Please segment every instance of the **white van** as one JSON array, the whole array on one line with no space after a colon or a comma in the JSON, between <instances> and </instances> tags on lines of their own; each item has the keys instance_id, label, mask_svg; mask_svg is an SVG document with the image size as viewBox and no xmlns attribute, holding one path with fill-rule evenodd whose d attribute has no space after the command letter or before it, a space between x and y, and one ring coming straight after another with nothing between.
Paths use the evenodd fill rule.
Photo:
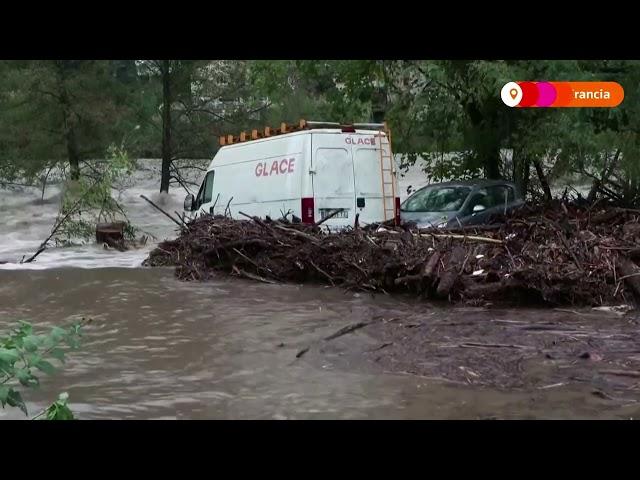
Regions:
<instances>
[{"instance_id":1,"label":"white van","mask_svg":"<svg viewBox=\"0 0 640 480\"><path fill-rule=\"evenodd\" d=\"M228 214L233 218L243 218L239 212L252 216L278 218L291 213L303 223L312 224L334 215L322 223L332 229L353 225L358 213L360 225L391 220L399 221L399 200L395 165L392 155L389 134L385 124L357 124L346 126L339 124L301 121L295 128L284 124L274 135L268 127L263 134L253 130L250 136L243 133L240 137L220 137L221 147L213 159L197 196L187 195L184 210L197 213Z\"/></svg>"}]
</instances>

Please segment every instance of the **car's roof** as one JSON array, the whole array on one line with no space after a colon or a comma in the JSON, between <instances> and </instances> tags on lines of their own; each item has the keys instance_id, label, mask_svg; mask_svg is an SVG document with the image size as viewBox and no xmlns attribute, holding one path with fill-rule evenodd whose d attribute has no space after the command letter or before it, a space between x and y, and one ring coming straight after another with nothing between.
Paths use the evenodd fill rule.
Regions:
<instances>
[{"instance_id":1,"label":"car's roof","mask_svg":"<svg viewBox=\"0 0 640 480\"><path fill-rule=\"evenodd\" d=\"M511 182L503 180L477 179L473 179L469 180L460 180L431 184L425 186L420 189L421 190L426 188L441 187L464 186L471 187L485 187L497 185L509 185L513 186L515 185Z\"/></svg>"}]
</instances>

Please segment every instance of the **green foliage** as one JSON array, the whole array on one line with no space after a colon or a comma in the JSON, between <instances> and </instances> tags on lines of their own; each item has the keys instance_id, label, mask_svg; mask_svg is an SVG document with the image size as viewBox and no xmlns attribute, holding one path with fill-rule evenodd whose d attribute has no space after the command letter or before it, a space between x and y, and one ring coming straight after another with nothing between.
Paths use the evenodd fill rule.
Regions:
<instances>
[{"instance_id":1,"label":"green foliage","mask_svg":"<svg viewBox=\"0 0 640 480\"><path fill-rule=\"evenodd\" d=\"M79 163L102 152L112 139L120 137L128 126L122 119L131 114L128 106L133 90L129 84L120 80L110 61L84 60L32 60L28 61L0 61L0 154L1 174L6 178L22 177L29 180L33 179L44 169L57 165L70 168L72 174L78 169Z\"/></svg>"},{"instance_id":2,"label":"green foliage","mask_svg":"<svg viewBox=\"0 0 640 480\"><path fill-rule=\"evenodd\" d=\"M105 61L49 60L45 61L0 61L0 179L34 178L53 166L63 166L80 185L69 189L69 199L87 189L73 163L84 165L81 176L91 178L93 167L103 173L111 170L86 159L101 156L109 144L123 145L122 139L139 126L128 147L133 156L160 157L162 141L163 79L170 85L171 134L169 143L172 159L210 158L217 147L216 136L304 119L349 122L386 120L392 128L395 152L403 155L405 165L424 158L425 175L433 180L464 176L502 176L533 190L539 186L529 181L533 162L543 165L544 174L550 181L572 176L600 183L621 202L632 203L640 198L639 136L640 128L640 62L619 60L271 60L249 61L179 60ZM615 109L513 109L502 105L498 94L504 82L516 80L583 80L618 81L625 89L624 103ZM104 189L113 179L96 186L91 203L99 210L104 206L113 211ZM90 236L90 221L83 218L68 227L66 238ZM181 181L174 163L172 183Z\"/></svg>"},{"instance_id":3,"label":"green foliage","mask_svg":"<svg viewBox=\"0 0 640 480\"><path fill-rule=\"evenodd\" d=\"M48 360L56 360L61 363L64 361L65 352L63 346L74 349L78 347L81 334L81 328L86 322L83 318L83 322L77 322L67 327L53 327L48 334L34 335L32 325L23 321L7 335L0 335L0 404L4 409L6 405L19 408L28 416L28 412L19 390L20 386L27 388L37 388L40 383L39 379L36 375L38 371L48 375L56 373L56 367ZM58 400L46 410L46 419L72 419L72 415L66 404L68 396L64 393Z\"/></svg>"},{"instance_id":4,"label":"green foliage","mask_svg":"<svg viewBox=\"0 0 640 480\"><path fill-rule=\"evenodd\" d=\"M65 392L59 395L59 399L48 407L43 413L44 419L49 420L74 420L74 416L67 404L68 394Z\"/></svg>"},{"instance_id":5,"label":"green foliage","mask_svg":"<svg viewBox=\"0 0 640 480\"><path fill-rule=\"evenodd\" d=\"M371 73L369 63L365 61L322 61L293 60L289 61L254 61L249 63L248 73L254 94L269 99L270 109L264 112L260 120L266 124L277 125L282 121L294 123L303 118L310 120L326 120L350 122L368 120L370 107L366 93L371 91L371 79L358 76Z\"/></svg>"},{"instance_id":6,"label":"green foliage","mask_svg":"<svg viewBox=\"0 0 640 480\"><path fill-rule=\"evenodd\" d=\"M127 226L125 233L130 239L134 239L137 233L137 229L129 223L125 211L112 193L121 189L126 186L136 166L135 162L131 159L123 146L118 146L111 144L107 150L107 158L103 161L92 162L89 170L78 180L74 182L68 182L64 196L59 218L69 215L56 234L56 241L63 244L68 243L75 239L89 240L95 233L95 224L102 222L126 221Z\"/></svg>"},{"instance_id":7,"label":"green foliage","mask_svg":"<svg viewBox=\"0 0 640 480\"><path fill-rule=\"evenodd\" d=\"M282 120L294 121L301 117L343 121L375 120L376 112L382 111L394 134L394 151L403 155L404 166L413 164L419 157L424 159L425 175L433 181L452 177L501 176L532 187L528 181L532 162L542 162L548 180L574 175L605 182L612 195L627 203L640 200L638 148L640 125L639 93L636 87L640 79L640 61L546 61L518 60L500 61L464 60L444 61L367 60L341 61L260 61L251 63L251 78L257 91L269 98L274 104L268 113L282 116ZM617 81L625 87L626 96L622 105L614 109L513 109L504 106L498 95L503 84L513 80Z\"/></svg>"},{"instance_id":8,"label":"green foliage","mask_svg":"<svg viewBox=\"0 0 640 480\"><path fill-rule=\"evenodd\" d=\"M141 140L153 151L155 158L159 157L163 122L162 116L163 104L163 79L168 79L171 98L171 159L196 159L209 158L217 147L217 135L250 129L256 125L266 104L263 98L257 94L249 80L248 62L236 60L171 60L166 64L161 60L138 61L139 76L144 79L144 97L140 97L141 114L140 121L143 126Z\"/></svg>"}]
</instances>

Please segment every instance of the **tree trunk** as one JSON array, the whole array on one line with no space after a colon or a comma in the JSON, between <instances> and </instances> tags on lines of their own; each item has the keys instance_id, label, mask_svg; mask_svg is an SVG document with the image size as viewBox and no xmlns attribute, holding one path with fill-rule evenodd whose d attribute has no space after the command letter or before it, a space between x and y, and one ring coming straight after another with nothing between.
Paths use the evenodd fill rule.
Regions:
<instances>
[{"instance_id":1,"label":"tree trunk","mask_svg":"<svg viewBox=\"0 0 640 480\"><path fill-rule=\"evenodd\" d=\"M552 196L550 188L547 177L545 175L543 170L542 165L539 159L533 159L533 163L540 181L544 194L544 198L545 202L549 202L552 200Z\"/></svg>"},{"instance_id":2,"label":"tree trunk","mask_svg":"<svg viewBox=\"0 0 640 480\"><path fill-rule=\"evenodd\" d=\"M639 193L639 189L638 178L634 175L631 180L631 188L632 196L628 199L629 205L630 206L634 206L637 200L638 195Z\"/></svg>"},{"instance_id":3,"label":"tree trunk","mask_svg":"<svg viewBox=\"0 0 640 480\"><path fill-rule=\"evenodd\" d=\"M372 122L375 123L383 123L385 118L385 112L382 110L377 109L373 111L372 116Z\"/></svg>"},{"instance_id":4,"label":"tree trunk","mask_svg":"<svg viewBox=\"0 0 640 480\"><path fill-rule=\"evenodd\" d=\"M530 161L527 155L514 151L513 157L514 167L514 181L520 190L523 196L526 196L528 185L529 179Z\"/></svg>"},{"instance_id":5,"label":"tree trunk","mask_svg":"<svg viewBox=\"0 0 640 480\"><path fill-rule=\"evenodd\" d=\"M525 198L528 190L530 175L530 160L528 157L523 160L522 172L522 178L521 193Z\"/></svg>"},{"instance_id":6,"label":"tree trunk","mask_svg":"<svg viewBox=\"0 0 640 480\"><path fill-rule=\"evenodd\" d=\"M381 87L373 91L371 105L372 103L372 116L371 118L373 123L383 123L386 115L387 103L387 95L386 88Z\"/></svg>"},{"instance_id":7,"label":"tree trunk","mask_svg":"<svg viewBox=\"0 0 640 480\"><path fill-rule=\"evenodd\" d=\"M488 149L485 158L481 160L483 160L486 175L488 179L501 179L500 168L500 148L496 145Z\"/></svg>"},{"instance_id":8,"label":"tree trunk","mask_svg":"<svg viewBox=\"0 0 640 480\"><path fill-rule=\"evenodd\" d=\"M59 97L62 109L64 128L64 136L67 148L68 159L70 168L71 180L76 181L80 179L80 160L74 128L72 124L72 111L67 90L65 84L65 65L69 65L63 61L56 61L58 72L58 81L60 97Z\"/></svg>"},{"instance_id":9,"label":"tree trunk","mask_svg":"<svg viewBox=\"0 0 640 480\"><path fill-rule=\"evenodd\" d=\"M493 130L479 107L475 102L471 101L463 105L477 136L474 155L483 169L486 177L489 179L501 179L500 168L500 143Z\"/></svg>"},{"instance_id":10,"label":"tree trunk","mask_svg":"<svg viewBox=\"0 0 640 480\"><path fill-rule=\"evenodd\" d=\"M523 157L517 149L514 149L512 154L513 174L513 180L520 190L522 190L523 184L523 178L524 170L523 165L525 162Z\"/></svg>"},{"instance_id":11,"label":"tree trunk","mask_svg":"<svg viewBox=\"0 0 640 480\"><path fill-rule=\"evenodd\" d=\"M70 167L71 179L75 181L80 180L80 169L79 164L80 160L78 152L77 145L73 128L69 128L66 134L66 138L68 157Z\"/></svg>"},{"instance_id":12,"label":"tree trunk","mask_svg":"<svg viewBox=\"0 0 640 480\"><path fill-rule=\"evenodd\" d=\"M168 193L170 181L170 168L172 156L171 145L171 107L170 60L163 60L161 72L163 89L162 134L162 155L161 182L160 191Z\"/></svg>"}]
</instances>

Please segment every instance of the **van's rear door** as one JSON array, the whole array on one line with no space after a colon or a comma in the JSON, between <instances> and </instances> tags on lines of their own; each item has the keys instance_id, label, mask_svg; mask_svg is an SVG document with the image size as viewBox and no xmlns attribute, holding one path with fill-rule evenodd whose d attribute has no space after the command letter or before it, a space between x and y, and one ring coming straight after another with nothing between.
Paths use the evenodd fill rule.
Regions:
<instances>
[{"instance_id":1,"label":"van's rear door","mask_svg":"<svg viewBox=\"0 0 640 480\"><path fill-rule=\"evenodd\" d=\"M312 177L314 200L315 220L319 221L338 208L344 210L340 213L324 223L330 227L339 227L352 224L355 216L354 172L351 145L345 141L345 135L329 133L313 133L312 138L313 153L312 158Z\"/></svg>"},{"instance_id":2,"label":"van's rear door","mask_svg":"<svg viewBox=\"0 0 640 480\"><path fill-rule=\"evenodd\" d=\"M359 215L359 220L362 224L384 221L384 203L382 188L381 168L380 137L372 135L359 135L357 140L352 140L352 149L354 161L356 205L356 211Z\"/></svg>"}]
</instances>

